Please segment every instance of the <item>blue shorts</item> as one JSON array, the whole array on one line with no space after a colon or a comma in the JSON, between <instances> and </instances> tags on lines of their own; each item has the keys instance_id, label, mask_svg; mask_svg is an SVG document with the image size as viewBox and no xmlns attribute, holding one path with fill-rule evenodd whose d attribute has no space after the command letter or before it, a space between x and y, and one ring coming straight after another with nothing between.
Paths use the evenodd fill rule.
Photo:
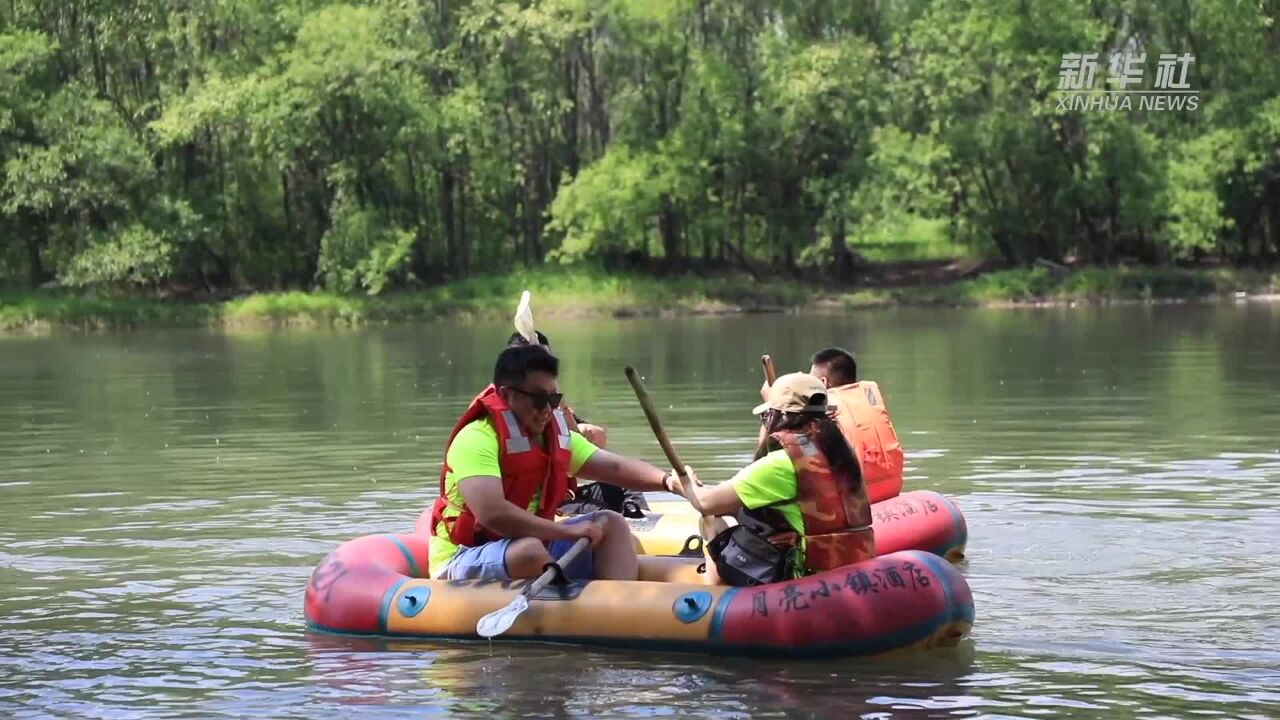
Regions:
<instances>
[{"instance_id":1,"label":"blue shorts","mask_svg":"<svg viewBox=\"0 0 1280 720\"><path fill-rule=\"evenodd\" d=\"M502 539L472 547L461 547L437 578L445 580L510 580L505 563L505 554L512 539ZM591 549L587 548L563 571L568 579L594 579L594 563ZM556 560L572 547L574 540L558 540L550 542L549 553ZM595 518L594 512L565 519L564 524L573 524Z\"/></svg>"}]
</instances>

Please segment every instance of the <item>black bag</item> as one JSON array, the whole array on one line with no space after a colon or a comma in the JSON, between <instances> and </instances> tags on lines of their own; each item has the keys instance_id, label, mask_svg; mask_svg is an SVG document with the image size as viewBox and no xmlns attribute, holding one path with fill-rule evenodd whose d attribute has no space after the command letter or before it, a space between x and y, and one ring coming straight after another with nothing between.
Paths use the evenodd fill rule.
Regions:
<instances>
[{"instance_id":1,"label":"black bag","mask_svg":"<svg viewBox=\"0 0 1280 720\"><path fill-rule=\"evenodd\" d=\"M769 537L774 534L771 528L739 513L740 524L726 529L710 541L707 547L721 580L730 586L743 587L773 583L793 578L797 553L797 546L772 542Z\"/></svg>"},{"instance_id":2,"label":"black bag","mask_svg":"<svg viewBox=\"0 0 1280 720\"><path fill-rule=\"evenodd\" d=\"M558 509L560 513L571 516L584 514L604 509L617 512L628 518L642 518L646 515L642 511L649 510L649 506L642 493L601 482L593 482L579 488L575 497L565 500Z\"/></svg>"}]
</instances>

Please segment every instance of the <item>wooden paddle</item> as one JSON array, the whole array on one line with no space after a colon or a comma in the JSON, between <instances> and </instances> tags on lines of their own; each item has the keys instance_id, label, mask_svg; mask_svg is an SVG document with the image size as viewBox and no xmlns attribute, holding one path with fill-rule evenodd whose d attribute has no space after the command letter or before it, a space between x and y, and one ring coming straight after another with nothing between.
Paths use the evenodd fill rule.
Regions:
<instances>
[{"instance_id":1,"label":"wooden paddle","mask_svg":"<svg viewBox=\"0 0 1280 720\"><path fill-rule=\"evenodd\" d=\"M625 369L626 377L632 386L655 436L676 473L685 491L685 497L699 514L703 514L701 504L693 490L692 483L688 476L687 471L667 436L649 395L635 369L628 365Z\"/></svg>"},{"instance_id":2,"label":"wooden paddle","mask_svg":"<svg viewBox=\"0 0 1280 720\"><path fill-rule=\"evenodd\" d=\"M761 356L761 361L764 368L767 384L771 386L773 385L777 378L777 374L776 369L770 355L766 354Z\"/></svg>"}]
</instances>

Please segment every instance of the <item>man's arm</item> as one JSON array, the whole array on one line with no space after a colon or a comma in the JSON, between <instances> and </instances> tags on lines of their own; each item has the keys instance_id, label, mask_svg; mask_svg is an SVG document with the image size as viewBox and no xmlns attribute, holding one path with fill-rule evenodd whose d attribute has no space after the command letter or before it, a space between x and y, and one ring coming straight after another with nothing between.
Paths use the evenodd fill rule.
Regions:
<instances>
[{"instance_id":1,"label":"man's arm","mask_svg":"<svg viewBox=\"0 0 1280 720\"><path fill-rule=\"evenodd\" d=\"M603 449L597 449L578 471L577 476L588 480L601 481L628 489L644 492L653 491L673 491L674 484L667 481L669 474L643 461L619 455Z\"/></svg>"},{"instance_id":2,"label":"man's arm","mask_svg":"<svg viewBox=\"0 0 1280 720\"><path fill-rule=\"evenodd\" d=\"M478 523L500 535L511 538L531 537L544 541L578 538L581 534L572 527L544 519L512 503L504 497L501 478L489 476L472 476L460 480L458 487L466 505L475 516Z\"/></svg>"}]
</instances>

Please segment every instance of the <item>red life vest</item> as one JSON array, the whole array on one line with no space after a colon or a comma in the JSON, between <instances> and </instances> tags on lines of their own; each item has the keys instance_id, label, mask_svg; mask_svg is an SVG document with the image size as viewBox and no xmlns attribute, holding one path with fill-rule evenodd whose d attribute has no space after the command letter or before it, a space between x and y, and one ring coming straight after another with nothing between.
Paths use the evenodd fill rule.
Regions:
<instances>
[{"instance_id":1,"label":"red life vest","mask_svg":"<svg viewBox=\"0 0 1280 720\"><path fill-rule=\"evenodd\" d=\"M491 384L475 398L454 427L446 445L446 454L456 435L471 422L485 418L496 428L499 445L499 460L504 496L511 503L523 509L527 508L537 493L542 491L537 515L546 519L553 519L557 509L573 487L568 471L570 466L570 433L563 413L558 408L544 431L544 444L540 445L527 436L495 387ZM444 521L450 541L458 545L473 546L495 539L501 536L480 526L471 510L464 505L459 507L449 502L446 490L446 476L451 471L446 460L440 474L440 495L432 507L430 530L432 535L437 534L439 524ZM450 507L461 511L457 516L447 517L443 512Z\"/></svg>"},{"instance_id":2,"label":"red life vest","mask_svg":"<svg viewBox=\"0 0 1280 720\"><path fill-rule=\"evenodd\" d=\"M835 418L850 445L860 466L867 495L872 502L879 502L899 495L903 486L904 453L876 382L866 380L829 389L828 400L838 408Z\"/></svg>"},{"instance_id":3,"label":"red life vest","mask_svg":"<svg viewBox=\"0 0 1280 720\"><path fill-rule=\"evenodd\" d=\"M791 459L797 475L797 502L802 513L805 529L805 564L808 571L818 572L874 558L875 552L871 510L864 486L858 477L833 473L824 454L808 435L792 431L779 431L770 436L778 441Z\"/></svg>"}]
</instances>

